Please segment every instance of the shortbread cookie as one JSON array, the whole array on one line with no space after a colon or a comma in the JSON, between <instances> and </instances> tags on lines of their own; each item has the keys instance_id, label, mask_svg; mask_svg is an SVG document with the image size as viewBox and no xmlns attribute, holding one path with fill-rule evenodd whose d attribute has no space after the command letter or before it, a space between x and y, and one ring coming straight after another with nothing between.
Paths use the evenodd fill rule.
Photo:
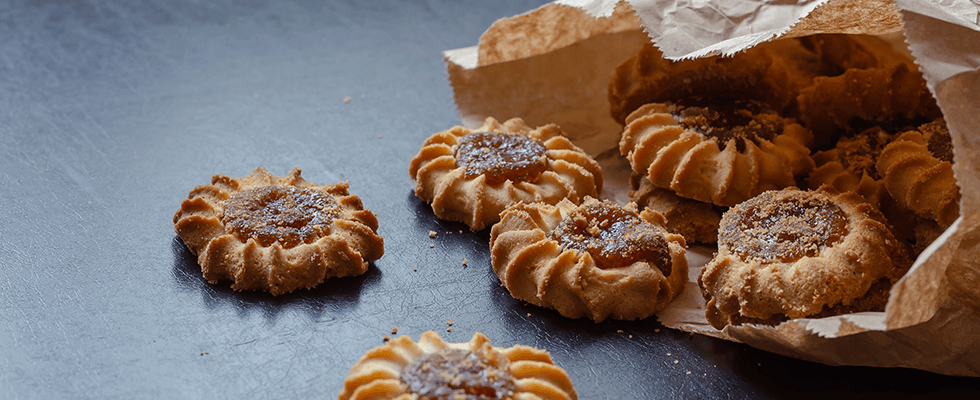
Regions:
<instances>
[{"instance_id":1,"label":"shortbread cookie","mask_svg":"<svg viewBox=\"0 0 980 400\"><path fill-rule=\"evenodd\" d=\"M883 177L885 186L893 198L901 205L913 211L921 217L938 222L943 229L949 226L959 217L959 202L961 195L952 169L953 155L952 142L944 120L938 119L913 130L902 133L890 144L883 149L876 165L877 172Z\"/></svg>"},{"instance_id":2,"label":"shortbread cookie","mask_svg":"<svg viewBox=\"0 0 980 400\"><path fill-rule=\"evenodd\" d=\"M689 99L679 103L653 103L642 106L629 116L620 143L620 152L626 156L634 171L645 175L655 186L671 189L680 196L727 207L735 205L764 191L796 185L795 177L809 172L814 166L808 146L812 139L809 131L789 119L785 119L774 113L764 104L755 101L725 98Z\"/></svg>"},{"instance_id":3,"label":"shortbread cookie","mask_svg":"<svg viewBox=\"0 0 980 400\"><path fill-rule=\"evenodd\" d=\"M855 191L877 208L881 209L884 201L888 201L888 193L875 165L883 148L893 139L894 136L879 128L875 127L852 136L846 136L839 138L835 147L829 150L815 152L813 156L816 166L810 173L807 180L808 188L816 189L826 184L832 185L840 191Z\"/></svg>"},{"instance_id":4,"label":"shortbread cookie","mask_svg":"<svg viewBox=\"0 0 980 400\"><path fill-rule=\"evenodd\" d=\"M511 205L501 215L501 221L492 228L490 243L492 266L502 284L516 298L536 305L555 309L564 316L571 318L589 317L597 323L609 318L624 320L645 318L665 307L682 289L687 280L686 244L683 237L664 230L664 217L650 209L637 214L635 203L620 207L588 197L580 207L565 199L554 206L541 203Z\"/></svg>"},{"instance_id":5,"label":"shortbread cookie","mask_svg":"<svg viewBox=\"0 0 980 400\"><path fill-rule=\"evenodd\" d=\"M235 178L214 174L211 185L195 186L174 216L174 229L193 254L197 255L205 279L214 284L221 280L233 280L233 290L263 290L275 295L288 293L298 288L312 288L327 278L359 275L367 270L369 262L380 258L384 252L382 238L377 235L378 221L373 213L364 209L359 198L348 193L348 185L345 181L334 185L319 186L303 180L300 168L293 168L287 177L276 177L260 166L247 177Z\"/></svg>"},{"instance_id":6,"label":"shortbread cookie","mask_svg":"<svg viewBox=\"0 0 980 400\"><path fill-rule=\"evenodd\" d=\"M804 43L813 48L824 62L838 67L841 73L830 76L821 76L813 79L813 85L802 90L797 98L801 122L819 138L832 138L841 133L854 133L873 126L884 126L893 127L921 119L930 120L940 116L940 112L917 67L908 57L894 50L887 42L871 35L818 35L804 39Z\"/></svg>"},{"instance_id":7,"label":"shortbread cookie","mask_svg":"<svg viewBox=\"0 0 980 400\"><path fill-rule=\"evenodd\" d=\"M501 124L488 117L482 127L472 130L459 126L429 137L418 154L411 161L409 172L415 182L415 194L421 199L430 203L437 218L463 222L476 232L498 221L500 212L508 205L519 202L544 202L552 205L567 197L576 204L586 196L597 196L602 187L602 174L598 163L582 150L569 141L554 123L533 129L517 117Z\"/></svg>"},{"instance_id":8,"label":"shortbread cookie","mask_svg":"<svg viewBox=\"0 0 980 400\"><path fill-rule=\"evenodd\" d=\"M787 319L824 316L854 312L883 310L892 284L905 274L912 262L905 244L896 238L881 213L854 192L839 193L829 185L815 191L804 191L794 188L766 192L732 208L724 214L719 230L718 253L702 270L698 280L707 303L706 319L718 330L729 324L751 323L776 324Z\"/></svg>"},{"instance_id":9,"label":"shortbread cookie","mask_svg":"<svg viewBox=\"0 0 980 400\"><path fill-rule=\"evenodd\" d=\"M447 343L433 331L423 332L417 344L407 336L401 336L367 352L352 368L344 383L344 388L338 396L338 400L447 400L454 399L477 400L576 400L577 395L566 372L554 364L550 356L546 351L518 344L508 348L493 347L482 333L475 333L468 343Z\"/></svg>"},{"instance_id":10,"label":"shortbread cookie","mask_svg":"<svg viewBox=\"0 0 980 400\"><path fill-rule=\"evenodd\" d=\"M712 244L717 242L718 227L724 209L711 204L677 196L672 190L654 186L645 176L634 172L631 176L631 185L632 189L629 193L632 202L636 203L639 209L648 208L659 213L666 218L665 226L668 231L679 234L688 242Z\"/></svg>"},{"instance_id":11,"label":"shortbread cookie","mask_svg":"<svg viewBox=\"0 0 980 400\"><path fill-rule=\"evenodd\" d=\"M781 112L789 109L801 89L810 85L814 76L823 73L823 66L815 53L801 45L797 38L763 43L729 57L718 56L679 61L665 60L660 52L651 42L644 46L639 53L618 66L608 90L612 118L625 125L627 116L644 104L665 102L695 96L720 97L743 97L767 103L774 111Z\"/></svg>"}]
</instances>

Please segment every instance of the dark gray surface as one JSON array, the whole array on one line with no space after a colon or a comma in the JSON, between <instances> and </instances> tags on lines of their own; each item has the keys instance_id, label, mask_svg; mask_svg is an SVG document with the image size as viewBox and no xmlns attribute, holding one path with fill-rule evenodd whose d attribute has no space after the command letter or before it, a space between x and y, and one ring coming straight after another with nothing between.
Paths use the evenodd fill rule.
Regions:
<instances>
[{"instance_id":1,"label":"dark gray surface","mask_svg":"<svg viewBox=\"0 0 980 400\"><path fill-rule=\"evenodd\" d=\"M193 2L16 2L0 4L0 321L0 398L335 398L349 369L366 350L379 345L392 326L416 339L424 330L434 330L450 341L467 341L476 330L487 334L495 345L525 344L548 349L557 363L567 369L582 399L658 398L863 397L872 394L978 396L980 381L909 370L826 366L782 357L736 344L664 329L655 321L593 323L563 318L552 311L522 304L505 293L489 267L487 232L470 233L463 225L436 220L427 205L414 198L406 167L426 136L458 123L440 51L473 45L495 19L534 9L541 1L466 2L436 1L263 2L226 0ZM306 179L322 185L349 179L352 192L377 214L387 253L362 277L329 280L317 288L279 297L231 291L227 282L211 286L203 280L195 260L173 232L172 217L189 190L216 175L245 176L260 164L279 176L300 165Z\"/></svg>"}]
</instances>

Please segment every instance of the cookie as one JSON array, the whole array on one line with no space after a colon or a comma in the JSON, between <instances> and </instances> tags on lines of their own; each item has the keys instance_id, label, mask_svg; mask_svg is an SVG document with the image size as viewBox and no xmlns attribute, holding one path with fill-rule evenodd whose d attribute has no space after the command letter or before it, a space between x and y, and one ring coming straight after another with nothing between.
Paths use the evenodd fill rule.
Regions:
<instances>
[{"instance_id":1,"label":"cookie","mask_svg":"<svg viewBox=\"0 0 980 400\"><path fill-rule=\"evenodd\" d=\"M629 193L631 201L637 204L637 208L643 209L648 208L662 215L666 220L665 227L670 232L679 234L685 238L686 242L712 244L717 242L718 228L724 209L711 204L677 196L672 190L656 187L643 175L632 173L631 178L631 185L632 189Z\"/></svg>"},{"instance_id":2,"label":"cookie","mask_svg":"<svg viewBox=\"0 0 980 400\"><path fill-rule=\"evenodd\" d=\"M369 262L379 259L384 254L383 239L377 234L378 222L373 212L364 209L359 197L349 194L347 182L330 185L319 186L302 179L300 168L293 168L286 177L276 177L260 166L247 177L236 178L214 174L211 184L194 187L173 218L175 231L191 252L197 256L205 279L213 285L221 280L233 280L232 288L237 291L252 290L268 291L273 295L285 294L299 288L312 288L327 278L359 275L366 272Z\"/></svg>"},{"instance_id":3,"label":"cookie","mask_svg":"<svg viewBox=\"0 0 980 400\"><path fill-rule=\"evenodd\" d=\"M555 204L566 197L577 204L586 196L597 196L602 187L602 172L597 162L566 138L555 123L532 129L517 117L501 124L492 118L487 118L483 126L474 130L458 126L429 137L419 152L411 161L409 173L415 182L415 194L421 199L431 204L434 214L441 219L463 222L472 230L478 231L498 221L500 212L508 205L519 202L540 202Z\"/></svg>"},{"instance_id":4,"label":"cookie","mask_svg":"<svg viewBox=\"0 0 980 400\"><path fill-rule=\"evenodd\" d=\"M853 191L859 194L876 207L881 209L884 202L889 201L889 196L882 179L875 166L884 147L891 142L894 136L879 128L875 127L854 135L840 137L833 149L815 152L812 156L816 166L809 174L806 185L811 189L816 189L827 184L834 186L839 191Z\"/></svg>"},{"instance_id":5,"label":"cookie","mask_svg":"<svg viewBox=\"0 0 980 400\"><path fill-rule=\"evenodd\" d=\"M877 171L883 178L884 184L891 196L902 206L913 211L922 218L935 221L944 229L950 226L959 216L959 202L961 194L952 169L953 153L951 138L943 119L938 119L913 130L903 132L891 143L883 149L875 166Z\"/></svg>"},{"instance_id":6,"label":"cookie","mask_svg":"<svg viewBox=\"0 0 980 400\"><path fill-rule=\"evenodd\" d=\"M482 400L505 399L576 400L577 395L566 372L554 364L547 351L521 345L504 348L492 346L486 336L477 331L467 343L447 343L433 331L423 332L417 343L406 336L401 336L367 352L350 370L338 400L353 400L393 399L398 400L429 399L463 399Z\"/></svg>"},{"instance_id":7,"label":"cookie","mask_svg":"<svg viewBox=\"0 0 980 400\"><path fill-rule=\"evenodd\" d=\"M706 318L718 330L729 324L753 323L777 324L788 319L825 316L864 311L883 311L892 285L905 274L912 262L905 243L896 238L881 213L854 192L839 193L829 185L815 191L804 191L794 188L767 192L731 208L724 214L719 229L718 252L703 269L698 280L707 303Z\"/></svg>"},{"instance_id":8,"label":"cookie","mask_svg":"<svg viewBox=\"0 0 980 400\"><path fill-rule=\"evenodd\" d=\"M814 76L821 74L824 67L814 52L803 47L796 38L763 43L729 57L717 56L678 61L665 60L662 54L651 42L644 46L638 54L628 59L617 67L608 89L608 97L612 117L621 124L626 124L626 118L643 104L660 103L696 96L715 97L742 97L766 103L770 108L780 113L790 109L801 89L810 85Z\"/></svg>"},{"instance_id":9,"label":"cookie","mask_svg":"<svg viewBox=\"0 0 980 400\"><path fill-rule=\"evenodd\" d=\"M808 173L814 166L808 145L812 140L810 132L790 119L784 119L762 103L750 100L718 97L691 99L678 103L653 103L642 106L629 116L620 143L620 151L626 157L634 171L645 175L655 186L670 189L680 196L725 207L732 206L765 191L796 185L796 176Z\"/></svg>"},{"instance_id":10,"label":"cookie","mask_svg":"<svg viewBox=\"0 0 980 400\"><path fill-rule=\"evenodd\" d=\"M666 306L683 288L687 280L686 242L682 236L664 230L664 217L650 209L637 213L635 203L623 207L589 197L579 206L565 199L554 206L542 203L518 203L507 208L501 215L501 221L492 228L490 243L492 267L503 285L516 298L539 306L553 308L567 318L587 317L598 323L606 319L630 320L648 317Z\"/></svg>"}]
</instances>

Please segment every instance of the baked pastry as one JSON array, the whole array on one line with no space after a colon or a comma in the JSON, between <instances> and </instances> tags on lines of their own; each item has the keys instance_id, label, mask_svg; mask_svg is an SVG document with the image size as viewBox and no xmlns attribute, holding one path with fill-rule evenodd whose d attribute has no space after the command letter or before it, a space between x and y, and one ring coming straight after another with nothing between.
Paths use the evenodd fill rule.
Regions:
<instances>
[{"instance_id":1,"label":"baked pastry","mask_svg":"<svg viewBox=\"0 0 980 400\"><path fill-rule=\"evenodd\" d=\"M429 137L419 152L411 161L409 172L415 183L415 194L421 199L430 203L437 218L463 222L476 232L498 221L500 212L508 205L518 202L542 202L553 204L567 197L577 204L586 196L597 196L602 187L602 172L597 162L563 136L557 125L551 124L532 129L519 118L510 119L502 124L488 116L483 126L475 130L457 126Z\"/></svg>"},{"instance_id":2,"label":"baked pastry","mask_svg":"<svg viewBox=\"0 0 980 400\"><path fill-rule=\"evenodd\" d=\"M677 196L672 190L654 186L645 176L634 172L631 176L631 185L632 189L629 193L631 200L641 209L648 208L660 214L666 219L665 228L670 232L679 234L685 238L686 242L707 243L716 243L719 223L724 210L720 207L711 204Z\"/></svg>"},{"instance_id":3,"label":"baked pastry","mask_svg":"<svg viewBox=\"0 0 980 400\"><path fill-rule=\"evenodd\" d=\"M816 166L810 173L807 179L809 189L816 189L826 184L832 185L839 191L855 191L877 208L881 209L884 201L888 201L888 194L875 166L882 149L892 140L893 136L880 128L874 127L852 136L844 136L838 139L835 148L828 150L815 152L812 156Z\"/></svg>"},{"instance_id":4,"label":"baked pastry","mask_svg":"<svg viewBox=\"0 0 980 400\"><path fill-rule=\"evenodd\" d=\"M903 55L895 51L887 42L871 35L816 35L805 40L820 56L825 63L834 65L843 71L835 76L821 76L813 78L813 85L802 89L797 99L801 122L819 138L832 138L841 133L858 132L873 126L897 126L921 119L932 120L941 114L916 65Z\"/></svg>"},{"instance_id":5,"label":"baked pastry","mask_svg":"<svg viewBox=\"0 0 980 400\"><path fill-rule=\"evenodd\" d=\"M397 400L442 399L486 400L505 399L576 400L577 395L567 374L563 369L555 365L547 351L520 345L505 348L493 347L482 333L475 333L468 343L447 343L433 331L423 332L417 344L406 336L401 336L367 352L352 368L338 397L339 400L358 400L391 399Z\"/></svg>"},{"instance_id":6,"label":"baked pastry","mask_svg":"<svg viewBox=\"0 0 980 400\"><path fill-rule=\"evenodd\" d=\"M876 170L883 178L885 187L894 199L901 205L913 211L923 218L939 222L940 227L945 228L951 225L959 216L959 202L961 195L952 169L953 153L951 138L944 120L938 119L913 130L902 133L890 144L883 149L876 165Z\"/></svg>"},{"instance_id":7,"label":"baked pastry","mask_svg":"<svg viewBox=\"0 0 980 400\"><path fill-rule=\"evenodd\" d=\"M625 125L627 116L644 104L665 102L683 98L700 96L717 97L742 97L764 102L772 109L780 113L791 109L800 90L810 85L814 76L825 73L825 67L814 52L804 47L798 39L785 39L760 44L730 57L717 56L677 61L664 60L662 53L651 43L647 43L638 54L628 59L617 67L608 91L612 117L618 122Z\"/></svg>"},{"instance_id":8,"label":"baked pastry","mask_svg":"<svg viewBox=\"0 0 980 400\"><path fill-rule=\"evenodd\" d=\"M815 191L804 191L794 188L766 192L732 208L723 215L719 230L718 253L703 269L698 280L707 303L706 319L716 328L721 329L726 325L746 323L777 324L787 319L826 316L854 312L884 310L892 284L902 277L912 264L904 243L896 239L881 213L854 192L839 193L829 185Z\"/></svg>"},{"instance_id":9,"label":"baked pastry","mask_svg":"<svg viewBox=\"0 0 980 400\"><path fill-rule=\"evenodd\" d=\"M637 214L635 203L621 207L589 197L579 207L566 199L554 206L541 203L511 205L501 215L501 221L492 228L490 242L492 267L502 283L515 298L540 306L556 309L561 315L571 318L589 317L597 323L609 318L624 320L645 318L665 307L683 288L687 280L686 244L683 237L664 230L664 217L650 209Z\"/></svg>"},{"instance_id":10,"label":"baked pastry","mask_svg":"<svg viewBox=\"0 0 980 400\"><path fill-rule=\"evenodd\" d=\"M377 235L378 221L372 212L364 209L359 198L348 193L348 183L319 186L304 180L298 167L291 170L286 177L276 177L260 166L246 177L234 178L223 175L214 175L211 184L194 187L173 218L175 231L192 253L197 256L205 279L214 284L221 280L233 280L233 290L265 290L276 296L299 288L312 288L327 278L359 275L367 270L369 262L380 258L384 252L382 238Z\"/></svg>"},{"instance_id":11,"label":"baked pastry","mask_svg":"<svg viewBox=\"0 0 980 400\"><path fill-rule=\"evenodd\" d=\"M785 119L773 112L763 103L751 100L724 98L693 98L675 102L645 104L629 116L620 143L620 152L627 157L634 171L645 175L655 186L671 189L680 196L725 207L732 206L764 191L796 185L795 177L809 172L814 166L808 146L812 139L809 131L789 119Z\"/></svg>"}]
</instances>

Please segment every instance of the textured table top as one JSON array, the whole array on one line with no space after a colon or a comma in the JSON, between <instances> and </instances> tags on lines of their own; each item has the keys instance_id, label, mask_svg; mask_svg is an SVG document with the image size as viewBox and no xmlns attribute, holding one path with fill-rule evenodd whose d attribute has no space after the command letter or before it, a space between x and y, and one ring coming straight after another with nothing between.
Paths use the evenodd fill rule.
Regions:
<instances>
[{"instance_id":1,"label":"textured table top","mask_svg":"<svg viewBox=\"0 0 980 400\"><path fill-rule=\"evenodd\" d=\"M534 9L541 1L458 2L449 0L276 2L218 0L202 2L13 2L0 7L0 317L0 398L335 398L349 369L366 350L381 345L393 327L415 339L426 330L438 331L447 341L463 342L479 330L499 346L524 344L547 349L569 373L582 399L833 397L879 394L894 396L980 395L980 380L943 376L915 370L828 366L779 356L742 345L663 328L654 318L632 322L573 320L511 298L489 267L488 231L472 233L462 224L437 220L429 207L414 196L407 164L427 136L459 123L441 51L473 45L495 19ZM350 188L379 219L386 252L363 276L329 280L315 288L277 297L231 291L229 283L207 284L194 257L173 232L172 216L192 187L210 182L212 175L245 176L260 164L278 176L299 165L306 179L320 185L349 180Z\"/></svg>"}]
</instances>

